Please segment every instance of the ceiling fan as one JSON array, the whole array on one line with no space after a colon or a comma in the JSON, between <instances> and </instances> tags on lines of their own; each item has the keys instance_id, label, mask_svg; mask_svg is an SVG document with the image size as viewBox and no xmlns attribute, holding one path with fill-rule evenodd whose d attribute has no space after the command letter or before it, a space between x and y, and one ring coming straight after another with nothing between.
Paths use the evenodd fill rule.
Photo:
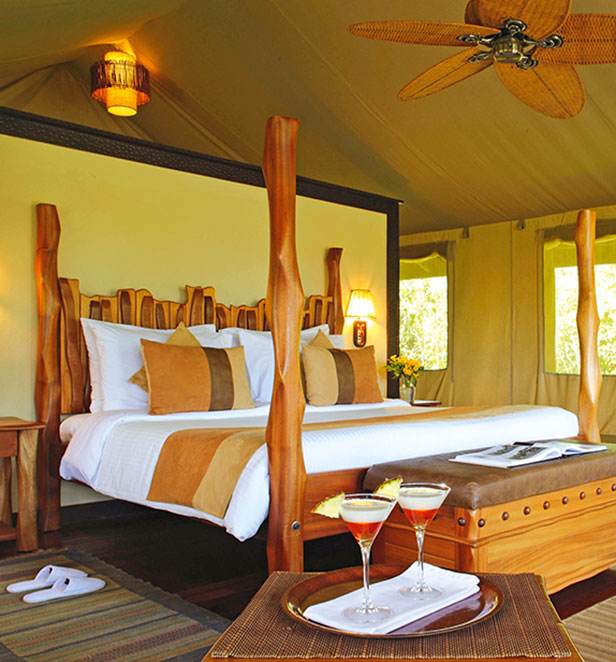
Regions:
<instances>
[{"instance_id":1,"label":"ceiling fan","mask_svg":"<svg viewBox=\"0 0 616 662\"><path fill-rule=\"evenodd\" d=\"M599 64L616 62L616 14L569 14L572 0L470 0L466 6L465 23L453 23L422 21L377 21L355 24L348 27L350 34L373 39L416 44L470 47L436 64L409 82L397 95L400 100L415 99L430 95L465 79L493 65L501 81L510 92L533 109L553 118L571 118L582 110L585 100L584 86L575 68L574 64Z\"/></svg>"}]
</instances>

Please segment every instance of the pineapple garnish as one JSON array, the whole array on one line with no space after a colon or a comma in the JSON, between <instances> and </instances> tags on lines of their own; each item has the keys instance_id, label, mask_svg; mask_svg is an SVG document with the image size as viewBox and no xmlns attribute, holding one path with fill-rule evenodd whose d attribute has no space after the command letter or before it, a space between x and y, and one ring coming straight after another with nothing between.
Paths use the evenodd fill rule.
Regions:
<instances>
[{"instance_id":1,"label":"pineapple garnish","mask_svg":"<svg viewBox=\"0 0 616 662\"><path fill-rule=\"evenodd\" d=\"M345 496L344 492L339 493L328 497L316 505L311 511L313 513L325 516L331 518L340 518L340 508Z\"/></svg>"},{"instance_id":2,"label":"pineapple garnish","mask_svg":"<svg viewBox=\"0 0 616 662\"><path fill-rule=\"evenodd\" d=\"M400 476L395 477L397 478L387 479L377 486L373 493L379 495L391 497L397 499L400 491L400 487L404 479Z\"/></svg>"}]
</instances>

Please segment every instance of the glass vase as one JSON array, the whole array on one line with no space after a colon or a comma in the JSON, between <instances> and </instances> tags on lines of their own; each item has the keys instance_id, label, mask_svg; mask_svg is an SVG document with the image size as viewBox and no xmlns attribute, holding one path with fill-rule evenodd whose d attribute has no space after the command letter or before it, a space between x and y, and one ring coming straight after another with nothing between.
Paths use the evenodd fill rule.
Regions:
<instances>
[{"instance_id":1,"label":"glass vase","mask_svg":"<svg viewBox=\"0 0 616 662\"><path fill-rule=\"evenodd\" d=\"M401 381L399 385L399 397L406 402L408 402L412 405L414 403L416 386L405 382Z\"/></svg>"}]
</instances>

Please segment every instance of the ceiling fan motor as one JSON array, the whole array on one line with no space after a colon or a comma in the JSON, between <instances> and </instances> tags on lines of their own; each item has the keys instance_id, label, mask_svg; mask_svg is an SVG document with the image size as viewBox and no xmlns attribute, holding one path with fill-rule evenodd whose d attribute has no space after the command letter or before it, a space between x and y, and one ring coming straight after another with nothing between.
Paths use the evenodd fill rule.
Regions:
<instances>
[{"instance_id":1,"label":"ceiling fan motor","mask_svg":"<svg viewBox=\"0 0 616 662\"><path fill-rule=\"evenodd\" d=\"M492 35L484 36L473 34L458 35L458 40L489 49L476 54L469 58L469 62L477 62L491 58L496 62L507 64L514 64L523 69L529 69L537 65L538 61L530 56L537 47L546 48L554 48L562 46L564 40L560 35L554 34L540 41L535 40L525 33L527 26L524 22L516 19L507 19L499 32Z\"/></svg>"}]
</instances>

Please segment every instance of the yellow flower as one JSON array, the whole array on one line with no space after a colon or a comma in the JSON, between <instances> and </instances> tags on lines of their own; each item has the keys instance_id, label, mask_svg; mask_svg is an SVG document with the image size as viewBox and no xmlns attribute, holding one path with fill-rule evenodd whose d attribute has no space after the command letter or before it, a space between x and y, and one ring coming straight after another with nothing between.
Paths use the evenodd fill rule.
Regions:
<instances>
[{"instance_id":1,"label":"yellow flower","mask_svg":"<svg viewBox=\"0 0 616 662\"><path fill-rule=\"evenodd\" d=\"M396 378L409 378L415 384L419 373L423 369L419 360L403 356L391 355L388 359L385 368L389 372Z\"/></svg>"}]
</instances>

